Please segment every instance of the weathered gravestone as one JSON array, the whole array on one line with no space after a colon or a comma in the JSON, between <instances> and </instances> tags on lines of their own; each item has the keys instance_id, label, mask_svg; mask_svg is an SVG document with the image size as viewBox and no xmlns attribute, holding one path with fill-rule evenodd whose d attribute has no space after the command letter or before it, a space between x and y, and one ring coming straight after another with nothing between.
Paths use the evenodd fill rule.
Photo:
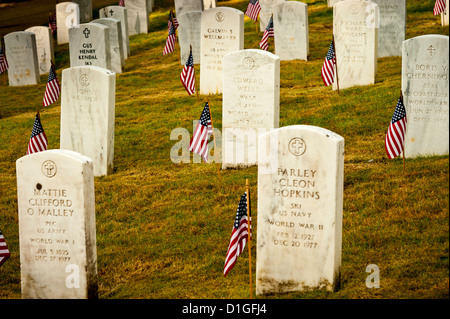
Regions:
<instances>
[{"instance_id":1,"label":"weathered gravestone","mask_svg":"<svg viewBox=\"0 0 450 319\"><path fill-rule=\"evenodd\" d=\"M280 57L264 50L248 49L233 52L226 54L223 59L224 73L222 124L222 169L231 168L245 167L257 164L258 136L279 126L280 77Z\"/></svg>"},{"instance_id":2,"label":"weathered gravestone","mask_svg":"<svg viewBox=\"0 0 450 319\"><path fill-rule=\"evenodd\" d=\"M74 67L63 70L62 76L60 143L60 148L72 150L90 157L93 161L95 176L107 175L112 172L113 167L114 145L115 101L115 73L103 68L91 66Z\"/></svg>"},{"instance_id":3,"label":"weathered gravestone","mask_svg":"<svg viewBox=\"0 0 450 319\"><path fill-rule=\"evenodd\" d=\"M442 35L426 35L409 39L403 42L402 53L402 89L407 118L407 122L404 149L406 157L411 157L433 155L443 155L449 153L449 37Z\"/></svg>"},{"instance_id":4,"label":"weathered gravestone","mask_svg":"<svg viewBox=\"0 0 450 319\"><path fill-rule=\"evenodd\" d=\"M148 33L149 29L149 13L150 11L147 0L125 0L125 6L128 10L128 17L129 23L136 23L136 18L134 17L134 13L130 12L132 10L136 11L139 18L139 30L137 34ZM133 31L132 29L129 24L129 32Z\"/></svg>"},{"instance_id":5,"label":"weathered gravestone","mask_svg":"<svg viewBox=\"0 0 450 319\"><path fill-rule=\"evenodd\" d=\"M175 0L175 8L176 16L178 17L182 14L191 11L203 11L203 0Z\"/></svg>"},{"instance_id":6,"label":"weathered gravestone","mask_svg":"<svg viewBox=\"0 0 450 319\"><path fill-rule=\"evenodd\" d=\"M285 2L285 0L259 0L260 5L261 9L259 16L260 26L260 31L264 31L266 28L268 24L273 13L273 6L280 3Z\"/></svg>"},{"instance_id":7,"label":"weathered gravestone","mask_svg":"<svg viewBox=\"0 0 450 319\"><path fill-rule=\"evenodd\" d=\"M274 33L274 38L275 54L279 56L281 60L295 60L293 59L307 60L309 53L309 38L308 15L308 7L305 3L290 1L286 1L272 6L273 13Z\"/></svg>"},{"instance_id":8,"label":"weathered gravestone","mask_svg":"<svg viewBox=\"0 0 450 319\"><path fill-rule=\"evenodd\" d=\"M37 55L38 59L39 69L39 74L44 74L49 73L50 68L51 64L51 61L55 61L54 52L53 37L50 28L45 26L34 26L36 27L31 27L25 30L25 31L34 33L36 38Z\"/></svg>"},{"instance_id":9,"label":"weathered gravestone","mask_svg":"<svg viewBox=\"0 0 450 319\"><path fill-rule=\"evenodd\" d=\"M343 89L348 87L374 84L376 75L377 64L378 42L377 36L378 32L378 27L377 4L369 1L359 0L345 0L335 4L333 8L333 31L335 43L335 47L337 70L339 84L339 88ZM337 80L333 84L333 89L337 90Z\"/></svg>"},{"instance_id":10,"label":"weathered gravestone","mask_svg":"<svg viewBox=\"0 0 450 319\"><path fill-rule=\"evenodd\" d=\"M121 23L123 47L124 59L127 59L130 54L129 38L128 27L128 11L125 7L119 6L108 6L99 10L99 14L100 18L112 18L120 20Z\"/></svg>"},{"instance_id":11,"label":"weathered gravestone","mask_svg":"<svg viewBox=\"0 0 450 319\"><path fill-rule=\"evenodd\" d=\"M72 2L64 2L56 4L56 11L57 33L57 44L64 44L69 42L69 29L75 27L79 26L80 22L80 13L79 4Z\"/></svg>"},{"instance_id":12,"label":"weathered gravestone","mask_svg":"<svg viewBox=\"0 0 450 319\"><path fill-rule=\"evenodd\" d=\"M79 5L80 13L80 23L87 23L91 21L93 17L92 6L92 0L72 0L72 2L74 2L78 4Z\"/></svg>"},{"instance_id":13,"label":"weathered gravestone","mask_svg":"<svg viewBox=\"0 0 450 319\"><path fill-rule=\"evenodd\" d=\"M296 125L281 128L262 135L259 140L258 171L258 217L256 276L256 294L261 294L318 289L336 290L339 286L340 277L342 234L343 190L344 156L344 138L326 129L307 125Z\"/></svg>"},{"instance_id":14,"label":"weathered gravestone","mask_svg":"<svg viewBox=\"0 0 450 319\"><path fill-rule=\"evenodd\" d=\"M203 0L203 10L207 10L208 9L217 7L217 0Z\"/></svg>"},{"instance_id":15,"label":"weathered gravestone","mask_svg":"<svg viewBox=\"0 0 450 319\"><path fill-rule=\"evenodd\" d=\"M7 34L4 38L5 52L9 66L8 73L9 86L18 86L33 85L40 82L39 66L37 53L36 38L35 34L30 32L19 31Z\"/></svg>"},{"instance_id":16,"label":"weathered gravestone","mask_svg":"<svg viewBox=\"0 0 450 319\"><path fill-rule=\"evenodd\" d=\"M125 64L124 57L124 49L123 45L122 36L121 21L117 19L111 18L102 18L91 21L91 23L98 23L108 27L109 29L109 37L111 60L111 70L116 73L122 73Z\"/></svg>"},{"instance_id":17,"label":"weathered gravestone","mask_svg":"<svg viewBox=\"0 0 450 319\"><path fill-rule=\"evenodd\" d=\"M90 66L98 66L112 71L111 59L110 32L109 28L103 25L94 23L85 23L87 24L82 24L78 27L69 29L69 37L70 67L89 65Z\"/></svg>"},{"instance_id":18,"label":"weathered gravestone","mask_svg":"<svg viewBox=\"0 0 450 319\"><path fill-rule=\"evenodd\" d=\"M401 51L402 43L405 39L406 33L406 0L371 0L378 5L380 13L378 36L378 57L401 56Z\"/></svg>"},{"instance_id":19,"label":"weathered gravestone","mask_svg":"<svg viewBox=\"0 0 450 319\"><path fill-rule=\"evenodd\" d=\"M140 30L141 30L139 13L138 10L127 8L128 29L128 36L136 35L141 33Z\"/></svg>"},{"instance_id":20,"label":"weathered gravestone","mask_svg":"<svg viewBox=\"0 0 450 319\"><path fill-rule=\"evenodd\" d=\"M201 20L201 42L200 65L200 94L212 94L221 93L223 88L223 81L222 62L223 56L227 53L244 49L244 13L234 8L224 7L217 7L206 10L202 13Z\"/></svg>"},{"instance_id":21,"label":"weathered gravestone","mask_svg":"<svg viewBox=\"0 0 450 319\"><path fill-rule=\"evenodd\" d=\"M66 150L49 150L25 156L16 160L19 229L22 299L70 299L97 298L97 265L94 182L93 168L91 159L78 153Z\"/></svg>"},{"instance_id":22,"label":"weathered gravestone","mask_svg":"<svg viewBox=\"0 0 450 319\"><path fill-rule=\"evenodd\" d=\"M185 64L189 56L191 45L192 47L192 52L193 56L194 64L199 64L200 60L201 22L202 11L190 11L182 14L177 17L179 25L178 30L178 37L180 48L180 61L181 65Z\"/></svg>"}]
</instances>

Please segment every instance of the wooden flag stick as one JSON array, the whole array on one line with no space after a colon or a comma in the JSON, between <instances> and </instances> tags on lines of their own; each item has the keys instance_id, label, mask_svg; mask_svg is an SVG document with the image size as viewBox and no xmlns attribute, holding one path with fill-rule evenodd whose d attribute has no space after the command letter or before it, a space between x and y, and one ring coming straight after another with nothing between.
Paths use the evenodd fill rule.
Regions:
<instances>
[{"instance_id":1,"label":"wooden flag stick","mask_svg":"<svg viewBox=\"0 0 450 319\"><path fill-rule=\"evenodd\" d=\"M339 85L338 72L338 68L336 52L335 45L334 36L333 34L332 41L334 54L335 60L336 77L336 81L338 94L339 94Z\"/></svg>"},{"instance_id":2,"label":"wooden flag stick","mask_svg":"<svg viewBox=\"0 0 450 319\"><path fill-rule=\"evenodd\" d=\"M219 182L221 181L220 175L219 162L217 161L218 157L216 142L214 131L214 128L211 113L211 108L209 104L209 102L207 102L208 104L209 113L210 117L212 130L213 134L214 148L214 153L216 164L218 174Z\"/></svg>"},{"instance_id":3,"label":"wooden flag stick","mask_svg":"<svg viewBox=\"0 0 450 319\"><path fill-rule=\"evenodd\" d=\"M404 141L403 143L402 153L403 169L404 173L406 172L405 163L405 154ZM403 105L403 99L402 90L400 90L400 97Z\"/></svg>"},{"instance_id":4,"label":"wooden flag stick","mask_svg":"<svg viewBox=\"0 0 450 319\"><path fill-rule=\"evenodd\" d=\"M252 288L252 272L251 251L251 231L250 210L250 203L249 205L250 198L249 187L249 183L248 179L246 179L246 183L247 203L247 213L248 233L248 245L249 265L249 275L250 295L250 299L253 299Z\"/></svg>"}]
</instances>

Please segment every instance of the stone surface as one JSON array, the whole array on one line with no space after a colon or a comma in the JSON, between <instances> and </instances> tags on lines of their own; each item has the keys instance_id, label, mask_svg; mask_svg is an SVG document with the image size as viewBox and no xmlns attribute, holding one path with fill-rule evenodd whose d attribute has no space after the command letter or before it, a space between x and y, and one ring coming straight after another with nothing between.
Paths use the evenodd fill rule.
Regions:
<instances>
[{"instance_id":1,"label":"stone surface","mask_svg":"<svg viewBox=\"0 0 450 319\"><path fill-rule=\"evenodd\" d=\"M201 42L200 65L200 94L212 94L221 93L223 88L223 81L222 62L223 56L227 53L244 49L244 13L237 9L226 7L217 7L206 10L202 13L201 22Z\"/></svg>"},{"instance_id":2,"label":"stone surface","mask_svg":"<svg viewBox=\"0 0 450 319\"><path fill-rule=\"evenodd\" d=\"M70 64L71 67L88 65L93 66L98 66L112 71L111 60L110 32L109 28L103 25L95 23L85 23L87 24L82 24L78 27L69 29L69 36L70 40L69 42Z\"/></svg>"},{"instance_id":3,"label":"stone surface","mask_svg":"<svg viewBox=\"0 0 450 319\"><path fill-rule=\"evenodd\" d=\"M128 17L130 21L131 10L136 10L139 17L139 30L138 34L140 34L144 33L144 34L148 33L149 29L149 17L150 9L148 5L148 0L126 0L125 2L125 6L128 10L129 12ZM131 22L135 22L135 19L132 19Z\"/></svg>"},{"instance_id":4,"label":"stone surface","mask_svg":"<svg viewBox=\"0 0 450 319\"><path fill-rule=\"evenodd\" d=\"M203 1L205 0L175 0L175 7L176 17L178 17L182 14L191 11L203 11Z\"/></svg>"},{"instance_id":5,"label":"stone surface","mask_svg":"<svg viewBox=\"0 0 450 319\"><path fill-rule=\"evenodd\" d=\"M39 68L39 74L45 74L49 73L50 68L51 64L51 61L55 61L54 52L53 37L50 28L45 26L34 26L36 27L31 27L25 30L25 31L34 33L36 37L36 41L37 53Z\"/></svg>"},{"instance_id":6,"label":"stone surface","mask_svg":"<svg viewBox=\"0 0 450 319\"><path fill-rule=\"evenodd\" d=\"M82 67L74 67L63 70L62 75L61 110L60 141L60 148L72 150L90 157L94 164L94 176L107 175L113 171L114 143L115 105L115 73L103 68L92 66L84 66Z\"/></svg>"},{"instance_id":7,"label":"stone surface","mask_svg":"<svg viewBox=\"0 0 450 319\"><path fill-rule=\"evenodd\" d=\"M340 89L344 89L349 87L367 85L375 83L377 66L378 40L378 17L376 14L378 5L376 3L362 0L345 0L335 4L333 8L333 32L335 43L337 74ZM337 81L333 82L333 90L337 90Z\"/></svg>"},{"instance_id":8,"label":"stone surface","mask_svg":"<svg viewBox=\"0 0 450 319\"><path fill-rule=\"evenodd\" d=\"M233 52L226 54L223 59L224 73L222 124L222 169L245 167L257 164L258 135L279 127L280 75L280 58L272 53L263 50L253 49L247 49Z\"/></svg>"},{"instance_id":9,"label":"stone surface","mask_svg":"<svg viewBox=\"0 0 450 319\"><path fill-rule=\"evenodd\" d=\"M448 26L449 24L449 0L446 0L446 7L444 12L442 13L441 14L441 26Z\"/></svg>"},{"instance_id":10,"label":"stone surface","mask_svg":"<svg viewBox=\"0 0 450 319\"><path fill-rule=\"evenodd\" d=\"M86 23L90 22L93 18L93 13L92 8L93 10L92 4L92 0L72 0L72 2L74 2L78 4L79 5L80 13L80 23Z\"/></svg>"},{"instance_id":11,"label":"stone surface","mask_svg":"<svg viewBox=\"0 0 450 319\"><path fill-rule=\"evenodd\" d=\"M138 10L136 10L128 8L127 10L128 22L128 34L129 36L136 35L140 33L141 26L140 25L140 19L139 15Z\"/></svg>"},{"instance_id":12,"label":"stone surface","mask_svg":"<svg viewBox=\"0 0 450 319\"><path fill-rule=\"evenodd\" d=\"M128 11L125 7L117 6L108 6L99 10L99 14L100 18L112 18L120 20L121 23L123 47L124 59L127 59L130 54L129 38L128 25Z\"/></svg>"},{"instance_id":13,"label":"stone surface","mask_svg":"<svg viewBox=\"0 0 450 319\"><path fill-rule=\"evenodd\" d=\"M207 10L208 9L217 7L217 0L203 0L203 10Z\"/></svg>"},{"instance_id":14,"label":"stone surface","mask_svg":"<svg viewBox=\"0 0 450 319\"><path fill-rule=\"evenodd\" d=\"M401 56L402 43L405 39L406 33L406 0L371 0L376 3L377 3L380 13L378 37L378 57Z\"/></svg>"},{"instance_id":15,"label":"stone surface","mask_svg":"<svg viewBox=\"0 0 450 319\"><path fill-rule=\"evenodd\" d=\"M48 150L19 158L16 162L20 251L21 277L22 299L66 299L97 298L97 264L96 241L95 206L94 179L92 160L78 153L66 150Z\"/></svg>"},{"instance_id":16,"label":"stone surface","mask_svg":"<svg viewBox=\"0 0 450 319\"><path fill-rule=\"evenodd\" d=\"M307 61L309 54L309 38L308 15L308 7L305 3L290 1L287 1L277 4L272 7L273 12L274 32L274 36L275 54L279 56L281 60L293 60L298 59Z\"/></svg>"},{"instance_id":17,"label":"stone surface","mask_svg":"<svg viewBox=\"0 0 450 319\"><path fill-rule=\"evenodd\" d=\"M122 38L122 34L121 21L117 19L111 18L102 18L91 21L91 23L98 23L107 26L109 29L109 37L111 60L111 70L116 73L122 73L125 65L124 54L124 50Z\"/></svg>"},{"instance_id":18,"label":"stone surface","mask_svg":"<svg viewBox=\"0 0 450 319\"><path fill-rule=\"evenodd\" d=\"M260 31L264 31L268 24L270 20L270 18L273 13L273 6L280 3L285 2L285 0L259 0L260 6L261 6L261 10L259 15L260 27Z\"/></svg>"},{"instance_id":19,"label":"stone surface","mask_svg":"<svg viewBox=\"0 0 450 319\"><path fill-rule=\"evenodd\" d=\"M194 62L194 64L200 64L200 43L201 39L200 35L201 29L201 19L202 11L190 11L177 16L177 19L179 24L178 31L178 38L180 49L180 61L181 65L185 65L190 53L190 46L192 46L192 50Z\"/></svg>"},{"instance_id":20,"label":"stone surface","mask_svg":"<svg viewBox=\"0 0 450 319\"><path fill-rule=\"evenodd\" d=\"M405 157L411 157L433 155L444 155L449 153L449 37L442 35L426 35L409 39L403 42L402 51L402 88L407 116L407 123L404 149Z\"/></svg>"},{"instance_id":21,"label":"stone surface","mask_svg":"<svg viewBox=\"0 0 450 319\"><path fill-rule=\"evenodd\" d=\"M64 2L56 4L56 10L57 32L57 44L64 44L69 42L69 28L75 27L80 24L80 12L79 5L74 2Z\"/></svg>"},{"instance_id":22,"label":"stone surface","mask_svg":"<svg viewBox=\"0 0 450 319\"><path fill-rule=\"evenodd\" d=\"M258 173L258 194L256 282L256 291L257 295L314 289L336 290L339 286L342 242L343 183L344 163L344 138L324 128L304 125L296 125L281 128L262 135L259 140Z\"/></svg>"},{"instance_id":23,"label":"stone surface","mask_svg":"<svg viewBox=\"0 0 450 319\"><path fill-rule=\"evenodd\" d=\"M40 80L39 66L37 53L36 38L35 34L30 32L19 31L7 34L4 38L5 52L9 66L8 73L9 86L21 86L38 84Z\"/></svg>"}]
</instances>

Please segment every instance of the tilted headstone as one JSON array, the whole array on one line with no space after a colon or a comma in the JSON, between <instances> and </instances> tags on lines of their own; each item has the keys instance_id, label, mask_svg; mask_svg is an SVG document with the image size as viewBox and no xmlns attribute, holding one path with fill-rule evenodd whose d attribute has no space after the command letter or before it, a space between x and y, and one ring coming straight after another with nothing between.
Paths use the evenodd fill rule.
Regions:
<instances>
[{"instance_id":1,"label":"tilted headstone","mask_svg":"<svg viewBox=\"0 0 450 319\"><path fill-rule=\"evenodd\" d=\"M253 49L248 49L228 53L223 57L224 74L222 124L222 169L245 167L257 164L258 135L279 127L280 79L280 58L272 53L263 50Z\"/></svg>"},{"instance_id":2,"label":"tilted headstone","mask_svg":"<svg viewBox=\"0 0 450 319\"><path fill-rule=\"evenodd\" d=\"M307 4L300 2L287 1L277 4L272 7L273 12L274 34L274 38L275 54L279 56L281 60L293 60L298 59L307 61L309 54L309 37L308 14L308 8Z\"/></svg>"},{"instance_id":3,"label":"tilted headstone","mask_svg":"<svg viewBox=\"0 0 450 319\"><path fill-rule=\"evenodd\" d=\"M203 1L205 0L175 0L175 8L176 16L178 17L182 14L191 11L203 11Z\"/></svg>"},{"instance_id":4,"label":"tilted headstone","mask_svg":"<svg viewBox=\"0 0 450 319\"><path fill-rule=\"evenodd\" d=\"M80 22L80 12L79 5L74 2L64 2L56 4L56 11L57 33L57 44L64 44L69 42L69 30L70 28L79 26Z\"/></svg>"},{"instance_id":5,"label":"tilted headstone","mask_svg":"<svg viewBox=\"0 0 450 319\"><path fill-rule=\"evenodd\" d=\"M62 75L61 110L60 141L60 148L72 150L90 157L93 161L95 177L110 174L113 168L114 146L115 100L115 73L103 68L91 66L64 68Z\"/></svg>"},{"instance_id":6,"label":"tilted headstone","mask_svg":"<svg viewBox=\"0 0 450 319\"><path fill-rule=\"evenodd\" d=\"M90 22L93 18L93 13L92 0L72 0L72 2L79 4L80 14L80 23L86 23Z\"/></svg>"},{"instance_id":7,"label":"tilted headstone","mask_svg":"<svg viewBox=\"0 0 450 319\"><path fill-rule=\"evenodd\" d=\"M377 3L361 0L345 0L335 4L333 8L333 32L335 44L335 48L337 71L337 76L339 83L339 88L342 89L354 86L359 86L373 84L375 83L377 64L378 41L377 37L378 31ZM337 90L337 81L333 82L333 90Z\"/></svg>"},{"instance_id":8,"label":"tilted headstone","mask_svg":"<svg viewBox=\"0 0 450 319\"><path fill-rule=\"evenodd\" d=\"M260 31L264 31L266 28L268 24L273 13L273 6L280 3L285 2L285 0L259 0L260 5L261 9L259 16L260 26Z\"/></svg>"},{"instance_id":9,"label":"tilted headstone","mask_svg":"<svg viewBox=\"0 0 450 319\"><path fill-rule=\"evenodd\" d=\"M141 33L141 29L140 18L138 10L127 8L128 28L128 36L136 35Z\"/></svg>"},{"instance_id":10,"label":"tilted headstone","mask_svg":"<svg viewBox=\"0 0 450 319\"><path fill-rule=\"evenodd\" d=\"M380 13L378 36L378 57L401 56L402 43L405 39L406 33L406 0L371 0L376 3L377 3Z\"/></svg>"},{"instance_id":11,"label":"tilted headstone","mask_svg":"<svg viewBox=\"0 0 450 319\"><path fill-rule=\"evenodd\" d=\"M110 32L109 28L103 25L94 23L85 23L87 24L82 24L78 27L69 29L69 36L70 40L69 44L70 60L70 67L81 66L98 66L112 71L111 60Z\"/></svg>"},{"instance_id":12,"label":"tilted headstone","mask_svg":"<svg viewBox=\"0 0 450 319\"><path fill-rule=\"evenodd\" d=\"M412 157L432 155L444 155L449 153L449 37L442 35L426 35L412 38L403 42L402 51L402 84L403 98L407 116L407 122L404 149L405 157Z\"/></svg>"},{"instance_id":13,"label":"tilted headstone","mask_svg":"<svg viewBox=\"0 0 450 319\"><path fill-rule=\"evenodd\" d=\"M20 250L20 260L22 299L73 299L98 298L95 208L94 177L92 159L72 151L55 149L36 153L19 158L16 162Z\"/></svg>"},{"instance_id":14,"label":"tilted headstone","mask_svg":"<svg viewBox=\"0 0 450 319\"><path fill-rule=\"evenodd\" d=\"M109 29L109 37L111 60L111 70L116 73L122 73L124 68L125 63L124 58L124 49L123 45L122 36L121 21L117 19L111 18L102 18L91 21L91 23L98 23L107 26Z\"/></svg>"},{"instance_id":15,"label":"tilted headstone","mask_svg":"<svg viewBox=\"0 0 450 319\"><path fill-rule=\"evenodd\" d=\"M324 128L305 125L295 125L281 128L262 135L259 140L258 175L258 195L256 281L256 295L318 289L334 291L339 287L340 277L342 234L344 156L344 138Z\"/></svg>"},{"instance_id":16,"label":"tilted headstone","mask_svg":"<svg viewBox=\"0 0 450 319\"><path fill-rule=\"evenodd\" d=\"M207 10L208 9L217 7L217 0L203 0L203 10Z\"/></svg>"},{"instance_id":17,"label":"tilted headstone","mask_svg":"<svg viewBox=\"0 0 450 319\"><path fill-rule=\"evenodd\" d=\"M53 37L50 28L45 26L34 26L36 27L31 27L25 30L25 31L34 33L36 37L37 54L39 67L39 74L45 74L49 73L50 68L51 64L51 61L55 61L54 52Z\"/></svg>"},{"instance_id":18,"label":"tilted headstone","mask_svg":"<svg viewBox=\"0 0 450 319\"><path fill-rule=\"evenodd\" d=\"M120 20L121 24L122 33L122 37L124 52L124 59L127 59L130 54L129 38L128 27L128 11L125 7L119 6L108 6L99 10L99 14L100 18L112 18Z\"/></svg>"},{"instance_id":19,"label":"tilted headstone","mask_svg":"<svg viewBox=\"0 0 450 319\"><path fill-rule=\"evenodd\" d=\"M212 94L221 93L223 88L223 81L222 62L223 56L227 53L244 49L244 13L237 9L226 7L217 7L203 11L201 19L201 42L200 65L200 94Z\"/></svg>"},{"instance_id":20,"label":"tilted headstone","mask_svg":"<svg viewBox=\"0 0 450 319\"><path fill-rule=\"evenodd\" d=\"M36 37L34 33L21 31L18 31L7 34L4 38L5 52L9 66L8 73L9 86L19 86L32 85L40 83L40 77L36 41Z\"/></svg>"},{"instance_id":21,"label":"tilted headstone","mask_svg":"<svg viewBox=\"0 0 450 319\"><path fill-rule=\"evenodd\" d=\"M181 65L185 64L189 56L190 52L190 48L192 45L192 49L194 64L199 64L200 62L201 21L202 11L189 11L177 16L178 24L179 22L178 33L178 37L180 49L180 61Z\"/></svg>"},{"instance_id":22,"label":"tilted headstone","mask_svg":"<svg viewBox=\"0 0 450 319\"><path fill-rule=\"evenodd\" d=\"M144 33L144 34L148 33L149 29L149 14L150 10L147 1L149 0L125 0L125 6L128 10L129 12L132 10L136 10L139 17L139 30L138 34L140 34ZM130 19L130 12L128 15L129 21ZM135 22L135 19L133 19L132 22Z\"/></svg>"}]
</instances>

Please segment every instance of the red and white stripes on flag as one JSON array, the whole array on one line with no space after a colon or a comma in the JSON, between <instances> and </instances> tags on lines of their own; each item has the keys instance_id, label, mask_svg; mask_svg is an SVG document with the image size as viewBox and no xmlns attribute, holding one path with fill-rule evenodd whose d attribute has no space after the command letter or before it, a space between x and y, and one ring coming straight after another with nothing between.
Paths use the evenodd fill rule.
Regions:
<instances>
[{"instance_id":1,"label":"red and white stripes on flag","mask_svg":"<svg viewBox=\"0 0 450 319\"><path fill-rule=\"evenodd\" d=\"M225 261L224 270L224 276L226 276L236 263L237 258L243 251L248 240L249 232L251 237L251 225L249 230L249 221L251 221L251 215L250 211L247 211L247 193L245 192L241 197L238 207L233 227L229 245Z\"/></svg>"},{"instance_id":2,"label":"red and white stripes on flag","mask_svg":"<svg viewBox=\"0 0 450 319\"><path fill-rule=\"evenodd\" d=\"M8 66L9 67L6 59L6 55L3 53L3 49L4 48L0 47L0 74L8 70Z\"/></svg>"},{"instance_id":3,"label":"red and white stripes on flag","mask_svg":"<svg viewBox=\"0 0 450 319\"><path fill-rule=\"evenodd\" d=\"M247 8L245 14L246 15L250 18L255 21L257 21L258 16L261 10L261 8L258 0L250 0Z\"/></svg>"},{"instance_id":4,"label":"red and white stripes on flag","mask_svg":"<svg viewBox=\"0 0 450 319\"><path fill-rule=\"evenodd\" d=\"M119 0L119 2L118 6L126 7L125 6L125 0Z\"/></svg>"},{"instance_id":5,"label":"red and white stripes on flag","mask_svg":"<svg viewBox=\"0 0 450 319\"><path fill-rule=\"evenodd\" d=\"M176 27L173 22L172 17L172 11L169 15L168 24L168 37L167 37L165 46L163 51L163 55L165 55L173 52L176 38L176 34L175 31Z\"/></svg>"},{"instance_id":6,"label":"red and white stripes on flag","mask_svg":"<svg viewBox=\"0 0 450 319\"><path fill-rule=\"evenodd\" d=\"M385 141L385 147L386 153L389 159L395 158L397 156L403 151L404 142L405 138L406 128L407 121L405 108L403 104L403 100L401 96L398 100L392 119L387 131Z\"/></svg>"},{"instance_id":7,"label":"red and white stripes on flag","mask_svg":"<svg viewBox=\"0 0 450 319\"><path fill-rule=\"evenodd\" d=\"M433 15L437 15L445 11L446 7L446 0L436 0L433 12Z\"/></svg>"},{"instance_id":8,"label":"red and white stripes on flag","mask_svg":"<svg viewBox=\"0 0 450 319\"><path fill-rule=\"evenodd\" d=\"M273 17L272 15L267 26L263 34L262 40L261 41L259 45L261 49L265 50L267 51L269 46L268 42L268 38L270 37L274 37L273 21Z\"/></svg>"},{"instance_id":9,"label":"red and white stripes on flag","mask_svg":"<svg viewBox=\"0 0 450 319\"><path fill-rule=\"evenodd\" d=\"M187 91L189 95L191 95L195 93L195 70L193 61L192 50L190 50L190 53L187 61L180 75L180 78L182 83Z\"/></svg>"},{"instance_id":10,"label":"red and white stripes on flag","mask_svg":"<svg viewBox=\"0 0 450 319\"><path fill-rule=\"evenodd\" d=\"M325 59L322 67L321 74L325 86L328 86L334 82L335 73L334 69L335 65L335 56L334 45L334 41L332 41L329 48L327 55Z\"/></svg>"},{"instance_id":11,"label":"red and white stripes on flag","mask_svg":"<svg viewBox=\"0 0 450 319\"><path fill-rule=\"evenodd\" d=\"M0 231L0 266L10 257L10 253L8 249L8 247L5 240L1 230Z\"/></svg>"},{"instance_id":12,"label":"red and white stripes on flag","mask_svg":"<svg viewBox=\"0 0 450 319\"><path fill-rule=\"evenodd\" d=\"M47 138L41 124L40 120L39 113L37 113L35 119L27 151L27 155L38 152L47 150L48 143Z\"/></svg>"},{"instance_id":13,"label":"red and white stripes on flag","mask_svg":"<svg viewBox=\"0 0 450 319\"><path fill-rule=\"evenodd\" d=\"M49 73L48 81L46 87L45 93L43 101L43 106L47 106L53 103L59 98L60 92L60 87L53 65L51 65Z\"/></svg>"},{"instance_id":14,"label":"red and white stripes on flag","mask_svg":"<svg viewBox=\"0 0 450 319\"><path fill-rule=\"evenodd\" d=\"M207 162L208 158L208 140L209 136L213 135L213 129L211 121L209 106L208 102L207 102L202 112L201 116L194 133L192 138L190 142L190 146L189 150L202 156L205 163Z\"/></svg>"}]
</instances>

